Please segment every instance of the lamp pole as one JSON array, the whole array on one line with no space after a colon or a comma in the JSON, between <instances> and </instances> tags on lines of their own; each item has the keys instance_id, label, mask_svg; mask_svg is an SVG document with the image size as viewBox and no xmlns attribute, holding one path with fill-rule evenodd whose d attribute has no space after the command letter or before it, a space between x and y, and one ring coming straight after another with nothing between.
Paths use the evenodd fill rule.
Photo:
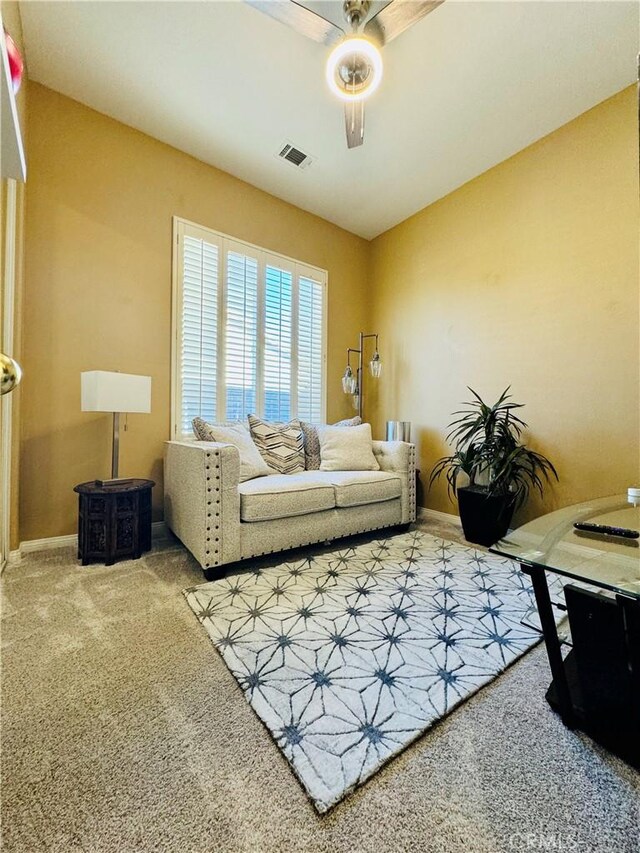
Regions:
<instances>
[{"instance_id":1,"label":"lamp pole","mask_svg":"<svg viewBox=\"0 0 640 853\"><path fill-rule=\"evenodd\" d=\"M119 463L119 448L120 428L119 424L120 412L113 412L113 429L112 452L111 478L115 480L118 478Z\"/></svg>"},{"instance_id":2,"label":"lamp pole","mask_svg":"<svg viewBox=\"0 0 640 853\"><path fill-rule=\"evenodd\" d=\"M361 331L359 334L359 341L357 379L358 407L358 415L362 419L363 407L363 360L364 340L366 336Z\"/></svg>"}]
</instances>

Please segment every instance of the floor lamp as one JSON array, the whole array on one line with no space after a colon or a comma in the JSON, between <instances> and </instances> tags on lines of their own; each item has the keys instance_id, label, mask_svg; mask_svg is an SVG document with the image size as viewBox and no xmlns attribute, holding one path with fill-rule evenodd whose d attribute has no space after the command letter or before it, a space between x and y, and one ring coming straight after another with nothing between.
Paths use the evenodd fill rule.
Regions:
<instances>
[{"instance_id":1,"label":"floor lamp","mask_svg":"<svg viewBox=\"0 0 640 853\"><path fill-rule=\"evenodd\" d=\"M378 350L378 333L366 334L359 332L359 348L347 348L347 366L342 379L342 387L345 394L352 395L354 407L357 411L359 416L362 417L363 407L363 368L365 339L375 338L375 350L369 364L371 376L376 379L380 377L382 369L382 364ZM355 352L358 356L358 365L354 376L350 363L350 355Z\"/></svg>"}]
</instances>

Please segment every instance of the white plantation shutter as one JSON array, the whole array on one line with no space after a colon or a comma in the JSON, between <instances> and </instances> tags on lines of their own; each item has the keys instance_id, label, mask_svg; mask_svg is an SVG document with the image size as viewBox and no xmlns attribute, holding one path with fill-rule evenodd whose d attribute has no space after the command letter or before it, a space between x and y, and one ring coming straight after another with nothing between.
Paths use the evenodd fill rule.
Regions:
<instances>
[{"instance_id":1,"label":"white plantation shutter","mask_svg":"<svg viewBox=\"0 0 640 853\"><path fill-rule=\"evenodd\" d=\"M217 416L216 395L217 382L218 322L218 286L219 246L198 237L184 234L183 239L182 293L180 373L181 400L180 433L190 435L192 418L198 416L215 421Z\"/></svg>"},{"instance_id":2,"label":"white plantation shutter","mask_svg":"<svg viewBox=\"0 0 640 853\"><path fill-rule=\"evenodd\" d=\"M242 420L250 413L256 413L257 387L257 366L258 280L258 259L234 250L226 250L226 315L225 348L226 420Z\"/></svg>"},{"instance_id":3,"label":"white plantation shutter","mask_svg":"<svg viewBox=\"0 0 640 853\"><path fill-rule=\"evenodd\" d=\"M282 263L270 258L265 264L264 331L264 352L263 359L264 381L264 404L263 415L266 420L275 421L286 421L290 419L292 410L292 321L293 295L293 273L291 269L282 269Z\"/></svg>"},{"instance_id":4,"label":"white plantation shutter","mask_svg":"<svg viewBox=\"0 0 640 853\"><path fill-rule=\"evenodd\" d=\"M303 275L298 278L298 342L297 365L297 413L300 418L318 424L323 418L323 352L324 292L323 283Z\"/></svg>"},{"instance_id":5,"label":"white plantation shutter","mask_svg":"<svg viewBox=\"0 0 640 853\"><path fill-rule=\"evenodd\" d=\"M174 438L193 438L191 420L198 415L209 421L244 420L249 412L272 421L286 421L295 416L314 422L324 421L325 401L326 273L176 218L175 225L173 348L172 422Z\"/></svg>"}]
</instances>

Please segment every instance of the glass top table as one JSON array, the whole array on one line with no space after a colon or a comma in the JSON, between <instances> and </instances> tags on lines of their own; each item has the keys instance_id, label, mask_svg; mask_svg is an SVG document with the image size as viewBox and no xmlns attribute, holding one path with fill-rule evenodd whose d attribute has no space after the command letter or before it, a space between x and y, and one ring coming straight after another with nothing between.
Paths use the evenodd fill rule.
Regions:
<instances>
[{"instance_id":1,"label":"glass top table","mask_svg":"<svg viewBox=\"0 0 640 853\"><path fill-rule=\"evenodd\" d=\"M553 680L546 695L550 705L557 710L568 727L579 727L594 739L640 769L640 539L575 530L574 523L581 522L640 531L640 507L633 504L623 495L596 499L553 512L523 525L495 544L490 551L519 562L522 572L530 577ZM563 659L554 608L567 612L571 629L571 650ZM565 604L551 601L547 579L548 572L580 583L563 584Z\"/></svg>"},{"instance_id":2,"label":"glass top table","mask_svg":"<svg viewBox=\"0 0 640 853\"><path fill-rule=\"evenodd\" d=\"M627 539L575 530L574 522L586 522L640 531L640 505L634 507L624 495L596 499L561 509L526 523L492 546L491 551L518 561L522 565L540 568L628 596L640 599L640 539Z\"/></svg>"}]
</instances>

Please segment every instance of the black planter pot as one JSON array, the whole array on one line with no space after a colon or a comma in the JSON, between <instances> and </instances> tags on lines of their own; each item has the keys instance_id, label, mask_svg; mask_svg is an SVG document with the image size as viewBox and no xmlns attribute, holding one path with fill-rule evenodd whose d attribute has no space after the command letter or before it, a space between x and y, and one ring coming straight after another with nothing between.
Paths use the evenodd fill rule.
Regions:
<instances>
[{"instance_id":1,"label":"black planter pot","mask_svg":"<svg viewBox=\"0 0 640 853\"><path fill-rule=\"evenodd\" d=\"M469 542L489 546L501 539L507 532L514 513L514 499L512 495L502 495L488 496L483 489L475 487L462 487L457 490L458 503L460 516L465 537Z\"/></svg>"}]
</instances>

